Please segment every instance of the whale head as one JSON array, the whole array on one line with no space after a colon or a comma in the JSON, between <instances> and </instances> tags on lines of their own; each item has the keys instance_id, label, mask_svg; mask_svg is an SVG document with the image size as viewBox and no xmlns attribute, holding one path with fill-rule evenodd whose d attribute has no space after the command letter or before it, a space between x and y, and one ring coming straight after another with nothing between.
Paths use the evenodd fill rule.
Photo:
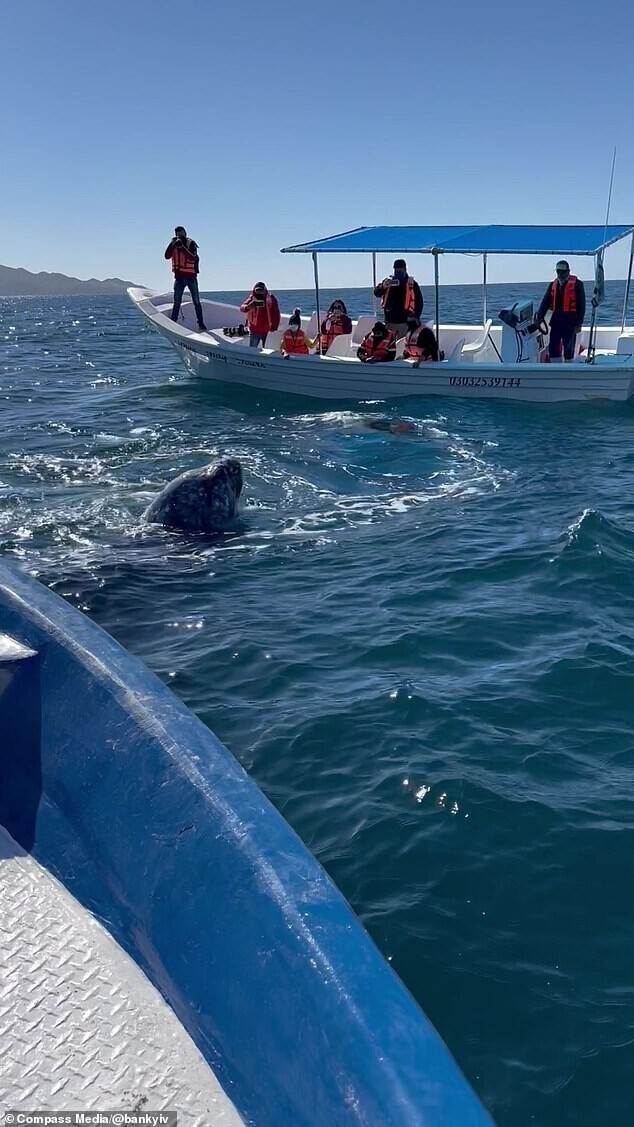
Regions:
<instances>
[{"instance_id":1,"label":"whale head","mask_svg":"<svg viewBox=\"0 0 634 1127\"><path fill-rule=\"evenodd\" d=\"M151 523L159 523L169 528L195 532L211 532L222 531L230 526L236 516L238 503L243 487L243 476L241 464L237 458L228 457L219 461L185 472L168 484L155 499L145 513L145 520Z\"/></svg>"}]
</instances>

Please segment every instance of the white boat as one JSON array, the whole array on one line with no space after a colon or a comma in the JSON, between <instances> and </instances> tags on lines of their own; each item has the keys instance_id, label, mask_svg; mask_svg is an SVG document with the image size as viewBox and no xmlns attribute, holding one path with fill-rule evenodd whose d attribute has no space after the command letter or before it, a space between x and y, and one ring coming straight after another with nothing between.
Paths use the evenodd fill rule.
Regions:
<instances>
[{"instance_id":1,"label":"white boat","mask_svg":"<svg viewBox=\"0 0 634 1127\"><path fill-rule=\"evenodd\" d=\"M206 332L198 331L192 302L183 302L179 322L171 321L172 295L135 287L127 292L153 329L166 336L192 374L222 382L334 401L371 401L426 395L481 397L537 402L628 400L634 393L634 330L625 329L634 247L634 226L595 227L483 227L367 228L288 248L284 252L312 253L315 272L316 308L311 317L302 319L309 336L315 336L321 319L317 265L318 253L371 253L376 282L376 253L432 253L435 261L435 328L445 359L416 366L402 357L403 341L398 344L396 361L372 364L362 363L357 357L358 346L377 316L364 316L353 322L353 333L336 338L327 355L282 357L279 347L289 316L284 314L278 331L269 334L266 348L250 348L247 336L224 332L244 325L245 318L238 307L202 298ZM513 308L511 322L494 325L486 312L486 258L492 253L594 255L596 275L602 268L605 247L632 234L632 250L621 326L596 326L596 306L592 306L592 321L577 338L578 357L567 363L544 363L546 332L536 328L531 303ZM442 324L439 315L438 259L445 253L481 254L484 264L482 325Z\"/></svg>"}]
</instances>

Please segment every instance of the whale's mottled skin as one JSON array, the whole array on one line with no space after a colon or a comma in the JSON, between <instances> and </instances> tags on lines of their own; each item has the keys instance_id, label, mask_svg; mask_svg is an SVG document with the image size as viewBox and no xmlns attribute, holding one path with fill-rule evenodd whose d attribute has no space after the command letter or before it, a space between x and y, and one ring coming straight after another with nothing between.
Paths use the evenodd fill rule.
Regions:
<instances>
[{"instance_id":1,"label":"whale's mottled skin","mask_svg":"<svg viewBox=\"0 0 634 1127\"><path fill-rule=\"evenodd\" d=\"M168 528L194 532L211 532L224 530L236 516L238 501L243 487L243 476L240 462L234 458L227 458L184 473L167 485L151 504L144 515L147 522L161 524Z\"/></svg>"}]
</instances>

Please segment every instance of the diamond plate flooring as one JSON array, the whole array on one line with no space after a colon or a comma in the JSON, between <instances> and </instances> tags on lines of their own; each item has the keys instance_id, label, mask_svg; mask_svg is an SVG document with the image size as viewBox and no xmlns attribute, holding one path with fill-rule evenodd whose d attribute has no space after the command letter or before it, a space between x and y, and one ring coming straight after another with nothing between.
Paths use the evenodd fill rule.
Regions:
<instances>
[{"instance_id":1,"label":"diamond plate flooring","mask_svg":"<svg viewBox=\"0 0 634 1127\"><path fill-rule=\"evenodd\" d=\"M143 973L97 921L71 895L0 827L0 1104L0 1109L49 1110L177 1110L180 1124L190 1127L236 1127L242 1122L206 1062L174 1014Z\"/></svg>"}]
</instances>

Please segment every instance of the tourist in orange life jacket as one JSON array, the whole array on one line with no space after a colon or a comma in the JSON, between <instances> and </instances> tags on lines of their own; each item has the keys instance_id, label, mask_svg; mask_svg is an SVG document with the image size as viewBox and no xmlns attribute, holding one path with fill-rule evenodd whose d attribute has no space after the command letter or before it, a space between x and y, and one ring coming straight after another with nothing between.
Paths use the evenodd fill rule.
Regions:
<instances>
[{"instance_id":1,"label":"tourist in orange life jacket","mask_svg":"<svg viewBox=\"0 0 634 1127\"><path fill-rule=\"evenodd\" d=\"M185 288L189 289L195 309L199 331L206 331L200 299L197 276L199 272L199 263L198 248L195 241L187 237L187 233L184 227L178 225L175 229L175 235L170 241L165 251L164 258L172 261L172 268L174 275L174 298L171 319L177 322Z\"/></svg>"},{"instance_id":2,"label":"tourist in orange life jacket","mask_svg":"<svg viewBox=\"0 0 634 1127\"><path fill-rule=\"evenodd\" d=\"M318 352L325 356L337 335L352 334L352 323L344 303L341 299L336 299L331 305L325 318L321 323L321 328L316 341Z\"/></svg>"},{"instance_id":3,"label":"tourist in orange life jacket","mask_svg":"<svg viewBox=\"0 0 634 1127\"><path fill-rule=\"evenodd\" d=\"M407 316L414 315L420 319L423 308L423 295L417 282L407 272L407 267L404 259L396 259L393 265L393 275L385 279L375 288L374 293L381 301L387 326L394 334L396 339L405 336L407 332Z\"/></svg>"},{"instance_id":4,"label":"tourist in orange life jacket","mask_svg":"<svg viewBox=\"0 0 634 1127\"><path fill-rule=\"evenodd\" d=\"M358 358L363 362L372 363L390 361L396 359L396 342L393 332L382 322L377 322L370 333L366 335L357 351Z\"/></svg>"},{"instance_id":5,"label":"tourist in orange life jacket","mask_svg":"<svg viewBox=\"0 0 634 1127\"><path fill-rule=\"evenodd\" d=\"M586 307L586 297L583 282L575 276L571 275L569 263L562 259L556 266L557 279L549 284L539 307L536 319L538 323L543 320L548 310L551 310L550 329L548 350L551 361L561 359L562 348L564 361L571 361L574 357L576 336L581 331Z\"/></svg>"},{"instance_id":6,"label":"tourist in orange life jacket","mask_svg":"<svg viewBox=\"0 0 634 1127\"><path fill-rule=\"evenodd\" d=\"M301 326L301 318L300 311L297 307L289 318L288 326L283 335L281 345L281 352L287 357L293 355L308 355L313 343L306 335Z\"/></svg>"},{"instance_id":7,"label":"tourist in orange life jacket","mask_svg":"<svg viewBox=\"0 0 634 1127\"><path fill-rule=\"evenodd\" d=\"M420 320L414 315L407 320L408 331L403 355L405 359L414 359L414 367L418 367L420 363L428 361L437 362L439 358L437 340L432 330L427 326L421 326Z\"/></svg>"},{"instance_id":8,"label":"tourist in orange life jacket","mask_svg":"<svg viewBox=\"0 0 634 1127\"><path fill-rule=\"evenodd\" d=\"M264 347L266 343L268 332L277 330L280 322L280 314L277 299L267 288L264 282L258 282L240 307L241 311L246 314L250 335L249 345L256 348L260 343Z\"/></svg>"}]
</instances>

